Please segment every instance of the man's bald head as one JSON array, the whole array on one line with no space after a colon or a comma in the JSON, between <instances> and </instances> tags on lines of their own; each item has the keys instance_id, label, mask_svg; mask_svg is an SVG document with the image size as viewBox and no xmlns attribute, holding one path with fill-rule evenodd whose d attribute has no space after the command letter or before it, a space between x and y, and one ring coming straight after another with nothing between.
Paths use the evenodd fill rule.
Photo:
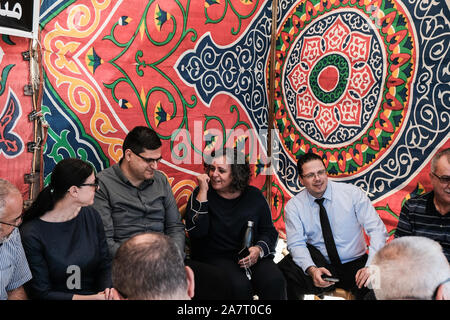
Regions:
<instances>
[{"instance_id":1,"label":"man's bald head","mask_svg":"<svg viewBox=\"0 0 450 320\"><path fill-rule=\"evenodd\" d=\"M188 299L188 281L184 262L181 254L178 248L171 238L159 233L145 233L133 237L123 243L116 253L113 263L112 272L113 285L125 298L142 300L175 299Z\"/></svg>"}]
</instances>

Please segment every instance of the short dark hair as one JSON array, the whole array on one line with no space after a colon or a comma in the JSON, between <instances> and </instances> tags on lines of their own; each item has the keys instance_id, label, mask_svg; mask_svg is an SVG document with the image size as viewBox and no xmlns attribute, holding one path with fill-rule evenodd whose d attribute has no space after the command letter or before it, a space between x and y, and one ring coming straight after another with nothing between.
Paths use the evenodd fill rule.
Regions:
<instances>
[{"instance_id":1,"label":"short dark hair","mask_svg":"<svg viewBox=\"0 0 450 320\"><path fill-rule=\"evenodd\" d=\"M147 299L153 300L158 299L168 299L177 295L183 292L187 292L187 280L184 262L181 254L177 246L172 239L163 234L151 232L137 235L124 242L117 251L113 261L112 270L112 277L113 285L125 298L142 300Z\"/></svg>"},{"instance_id":2,"label":"short dark hair","mask_svg":"<svg viewBox=\"0 0 450 320\"><path fill-rule=\"evenodd\" d=\"M144 151L144 149L153 150L160 148L162 144L160 139L157 133L153 129L143 126L136 126L129 132L125 138L122 147L124 153L128 149L137 154L138 154Z\"/></svg>"},{"instance_id":3,"label":"short dark hair","mask_svg":"<svg viewBox=\"0 0 450 320\"><path fill-rule=\"evenodd\" d=\"M302 176L303 174L303 168L302 168L305 163L315 160L319 160L323 162L325 169L326 167L323 161L322 157L314 153L310 152L299 156L297 162L297 167L299 176Z\"/></svg>"},{"instance_id":4,"label":"short dark hair","mask_svg":"<svg viewBox=\"0 0 450 320\"><path fill-rule=\"evenodd\" d=\"M208 174L210 169L210 165L214 159L225 155L231 167L231 173L232 177L231 188L235 191L243 191L249 184L251 174L250 167L248 160L243 152L239 151L235 148L220 148L222 149L214 150L209 156L205 156L205 160L204 164L206 173Z\"/></svg>"}]
</instances>

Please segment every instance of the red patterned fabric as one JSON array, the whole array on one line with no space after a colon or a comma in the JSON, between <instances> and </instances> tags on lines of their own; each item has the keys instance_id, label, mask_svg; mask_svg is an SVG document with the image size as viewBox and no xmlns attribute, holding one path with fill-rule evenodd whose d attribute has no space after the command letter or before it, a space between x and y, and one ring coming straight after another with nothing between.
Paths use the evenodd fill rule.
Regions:
<instances>
[{"instance_id":1,"label":"red patterned fabric","mask_svg":"<svg viewBox=\"0 0 450 320\"><path fill-rule=\"evenodd\" d=\"M18 187L25 199L28 198L29 189L29 185L24 183L24 174L31 173L32 159L32 153L27 152L27 143L34 140L33 123L28 120L28 115L33 109L31 96L24 96L24 87L30 83L29 61L23 61L22 52L28 51L30 43L30 39L10 36L0 35L0 147L0 177L9 181Z\"/></svg>"}]
</instances>

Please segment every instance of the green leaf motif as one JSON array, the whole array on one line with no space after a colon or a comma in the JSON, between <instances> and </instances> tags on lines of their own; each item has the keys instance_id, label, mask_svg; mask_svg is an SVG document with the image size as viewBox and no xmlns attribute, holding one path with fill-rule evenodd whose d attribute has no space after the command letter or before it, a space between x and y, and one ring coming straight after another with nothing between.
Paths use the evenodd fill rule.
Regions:
<instances>
[{"instance_id":1,"label":"green leaf motif","mask_svg":"<svg viewBox=\"0 0 450 320\"><path fill-rule=\"evenodd\" d=\"M4 93L6 86L6 84L9 73L14 66L16 66L13 64L9 64L11 65L7 65L2 71L0 83L0 96Z\"/></svg>"}]
</instances>

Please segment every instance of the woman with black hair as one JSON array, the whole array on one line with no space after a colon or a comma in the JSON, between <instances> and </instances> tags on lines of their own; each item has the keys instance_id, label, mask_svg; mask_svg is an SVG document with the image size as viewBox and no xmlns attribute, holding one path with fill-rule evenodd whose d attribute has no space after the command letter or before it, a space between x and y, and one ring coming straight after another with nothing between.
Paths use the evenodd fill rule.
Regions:
<instances>
[{"instance_id":1,"label":"woman with black hair","mask_svg":"<svg viewBox=\"0 0 450 320\"><path fill-rule=\"evenodd\" d=\"M286 286L284 278L281 272L273 261L278 234L273 224L269 207L267 202L261 191L257 188L249 185L250 175L250 167L243 154L234 149L223 149L212 153L205 161L205 173L197 177L199 186L195 189L187 204L186 218L186 227L190 238L192 259L218 266L231 285L233 294L229 299L252 299L255 293L262 299L286 299ZM245 255L239 257L239 253L243 248L243 238L249 221L253 221L254 239L253 244Z\"/></svg>"},{"instance_id":2,"label":"woman with black hair","mask_svg":"<svg viewBox=\"0 0 450 320\"><path fill-rule=\"evenodd\" d=\"M37 198L24 214L24 223L21 228L22 242L33 277L25 287L31 299L70 300L99 300L112 299L111 289L111 261L106 240L102 221L98 213L91 207L98 184L95 175L93 167L88 163L78 159L64 159L59 162L52 171L50 184L40 192Z\"/></svg>"}]
</instances>

